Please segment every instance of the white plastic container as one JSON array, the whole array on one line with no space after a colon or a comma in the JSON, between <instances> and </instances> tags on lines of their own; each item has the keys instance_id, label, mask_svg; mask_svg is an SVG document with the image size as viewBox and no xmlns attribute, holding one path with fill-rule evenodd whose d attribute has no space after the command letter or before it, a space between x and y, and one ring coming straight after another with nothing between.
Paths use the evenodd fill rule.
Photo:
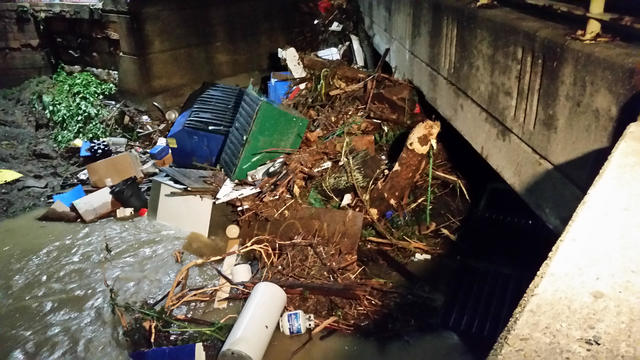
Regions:
<instances>
[{"instance_id":1,"label":"white plastic container","mask_svg":"<svg viewBox=\"0 0 640 360\"><path fill-rule=\"evenodd\" d=\"M297 335L304 334L307 329L313 329L315 326L315 322L314 315L310 314L306 314L300 310L295 311L287 312L282 315L279 322L280 330L286 335Z\"/></svg>"},{"instance_id":2,"label":"white plastic container","mask_svg":"<svg viewBox=\"0 0 640 360\"><path fill-rule=\"evenodd\" d=\"M231 277L234 283L239 283L246 282L250 280L252 276L252 272L251 267L249 264L236 264L232 269L231 273Z\"/></svg>"},{"instance_id":3,"label":"white plastic container","mask_svg":"<svg viewBox=\"0 0 640 360\"><path fill-rule=\"evenodd\" d=\"M283 289L277 285L269 282L260 282L254 288L224 344L217 360L261 360L264 354L286 304L286 295Z\"/></svg>"}]
</instances>

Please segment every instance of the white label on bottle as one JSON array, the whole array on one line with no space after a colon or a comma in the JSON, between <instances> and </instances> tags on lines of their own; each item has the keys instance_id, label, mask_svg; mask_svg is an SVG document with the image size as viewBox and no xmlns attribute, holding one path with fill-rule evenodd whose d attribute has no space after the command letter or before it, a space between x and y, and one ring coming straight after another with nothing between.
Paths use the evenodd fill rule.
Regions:
<instances>
[{"instance_id":1,"label":"white label on bottle","mask_svg":"<svg viewBox=\"0 0 640 360\"><path fill-rule=\"evenodd\" d=\"M289 327L289 334L291 335L295 335L302 334L303 330L302 331L301 315L299 311L295 311L297 312L291 312L287 314L287 316Z\"/></svg>"}]
</instances>

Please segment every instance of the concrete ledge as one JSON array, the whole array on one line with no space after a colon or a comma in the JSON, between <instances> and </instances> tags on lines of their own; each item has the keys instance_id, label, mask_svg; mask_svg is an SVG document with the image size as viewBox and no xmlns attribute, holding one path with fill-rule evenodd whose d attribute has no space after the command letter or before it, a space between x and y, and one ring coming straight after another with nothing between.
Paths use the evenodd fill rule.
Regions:
<instances>
[{"instance_id":1,"label":"concrete ledge","mask_svg":"<svg viewBox=\"0 0 640 360\"><path fill-rule=\"evenodd\" d=\"M640 123L634 123L628 127L619 141L558 242L519 306L491 355L494 359L638 359L640 355Z\"/></svg>"}]
</instances>

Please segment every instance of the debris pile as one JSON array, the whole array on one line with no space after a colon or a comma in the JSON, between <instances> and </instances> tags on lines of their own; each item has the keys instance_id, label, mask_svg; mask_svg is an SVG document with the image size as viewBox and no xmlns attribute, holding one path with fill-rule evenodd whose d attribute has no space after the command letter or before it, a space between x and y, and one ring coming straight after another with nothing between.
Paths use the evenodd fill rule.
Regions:
<instances>
[{"instance_id":1,"label":"debris pile","mask_svg":"<svg viewBox=\"0 0 640 360\"><path fill-rule=\"evenodd\" d=\"M466 189L447 161L445 150L436 140L441 125L421 112L415 89L411 84L384 74L356 69L339 60L328 61L304 54L300 62L322 66L304 65L305 76L291 82L281 109L293 109L308 119L309 123L298 146L278 146L272 142L250 154L268 151L275 154L270 160L247 168L246 175L231 179L238 172L207 166L205 171L170 167L162 169L162 174L153 178L151 212L157 219L203 235L200 242L219 242L215 250L206 254L184 247L202 257L183 266L164 300L163 315L185 320L201 322L196 304L210 304L214 308L225 307L227 301L246 299L258 284L268 282L281 288L287 296L285 311L313 314L313 333L329 330L346 332L370 330L380 325L375 322L409 297L415 302L430 304L437 302L431 292L397 286L389 279L381 279L369 270L359 253L366 252L403 276L413 280L404 264L443 253L455 239L456 230L468 204ZM213 264L220 275L220 283L208 286L189 283L189 269ZM241 281L233 278L233 264L240 264L252 271ZM239 232L233 236L213 232L229 224L237 224ZM211 322L205 326L225 328L229 318ZM387 326L385 335L401 333L397 327ZM128 312L134 319L149 316ZM280 133L270 132L269 136L278 137ZM227 218L216 222L213 218Z\"/></svg>"},{"instance_id":2,"label":"debris pile","mask_svg":"<svg viewBox=\"0 0 640 360\"><path fill-rule=\"evenodd\" d=\"M204 341L212 352L220 351L221 342L228 339L221 353L238 347L238 341L250 335L231 325L235 316L202 320L203 309L226 309L227 303L249 299L237 320L245 331L261 330L265 348L278 322L286 334L318 333L326 329L349 332L375 327L378 320L408 296L417 302L432 302L430 291L407 290L367 267L372 262L380 262L406 279L412 279L406 263L444 253L455 240L460 219L465 215L469 199L463 182L450 167L445 150L437 141L441 123L423 112L415 86L382 71L388 51L374 64L363 53L355 24L345 24L344 2L322 1L323 24L349 41L328 49L309 49L301 54L291 47L279 51L290 72L272 73L266 98L251 86L247 89L217 84L205 86L180 112L166 112L163 121L141 121L136 133L146 142L109 138L102 142L78 141L85 168L68 191L54 196L54 205L40 219L90 222L110 216L126 222L148 213L150 218L191 232L183 249L175 252L176 261L182 263L184 249L200 257L183 265L164 297L144 305L120 304L115 289L104 279L112 294L112 305L134 350ZM253 310L256 289L274 287L286 294L283 307L274 304L272 317L242 315ZM195 284L188 281L191 268L211 266L221 276L215 284ZM399 329L388 326L384 335L397 335ZM363 70L365 57L373 71ZM263 349L248 349L261 357ZM348 48L353 56L343 56Z\"/></svg>"}]
</instances>

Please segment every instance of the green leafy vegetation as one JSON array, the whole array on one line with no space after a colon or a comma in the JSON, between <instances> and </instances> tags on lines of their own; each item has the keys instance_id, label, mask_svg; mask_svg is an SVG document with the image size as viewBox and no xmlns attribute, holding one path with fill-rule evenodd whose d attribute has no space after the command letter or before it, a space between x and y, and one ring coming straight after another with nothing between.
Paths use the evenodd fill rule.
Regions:
<instances>
[{"instance_id":1,"label":"green leafy vegetation","mask_svg":"<svg viewBox=\"0 0 640 360\"><path fill-rule=\"evenodd\" d=\"M362 235L361 233L362 238L366 239L367 238L376 236L376 230L369 226L362 228Z\"/></svg>"},{"instance_id":2,"label":"green leafy vegetation","mask_svg":"<svg viewBox=\"0 0 640 360\"><path fill-rule=\"evenodd\" d=\"M109 136L109 129L104 125L104 121L109 115L108 109L102 102L105 96L113 94L116 90L115 85L103 82L99 80L89 73L83 72L72 74L68 74L60 69L53 76L53 85L46 90L42 95L38 95L34 100L34 106L39 110L43 110L50 123L53 130L53 142L60 148L67 146L70 142L77 138L85 140L93 140Z\"/></svg>"},{"instance_id":3,"label":"green leafy vegetation","mask_svg":"<svg viewBox=\"0 0 640 360\"><path fill-rule=\"evenodd\" d=\"M325 199L314 189L312 189L309 194L308 199L308 203L312 206L316 208L322 208L326 207L325 203Z\"/></svg>"},{"instance_id":4,"label":"green leafy vegetation","mask_svg":"<svg viewBox=\"0 0 640 360\"><path fill-rule=\"evenodd\" d=\"M401 128L393 128L379 132L374 135L374 137L376 144L387 146L391 144L391 143L405 130Z\"/></svg>"}]
</instances>

